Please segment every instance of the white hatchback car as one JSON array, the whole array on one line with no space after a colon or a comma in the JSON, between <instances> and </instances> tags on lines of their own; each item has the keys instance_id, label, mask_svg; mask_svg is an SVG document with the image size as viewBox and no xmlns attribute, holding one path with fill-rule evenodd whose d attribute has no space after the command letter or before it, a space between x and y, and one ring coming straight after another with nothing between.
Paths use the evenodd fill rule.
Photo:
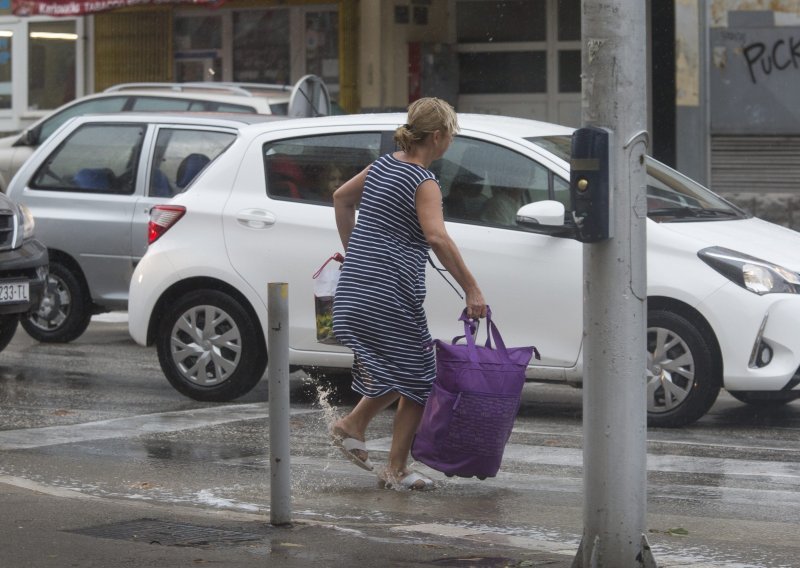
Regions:
<instances>
[{"instance_id":1,"label":"white hatchback car","mask_svg":"<svg viewBox=\"0 0 800 568\"><path fill-rule=\"evenodd\" d=\"M191 189L152 210L150 247L133 274L129 299L129 326L132 337L143 346L155 343L165 376L178 391L198 400L225 401L246 393L263 377L267 358L267 283L289 282L291 363L300 367L347 370L353 358L346 348L316 342L312 275L326 257L341 248L325 178L332 166L348 177L382 153L393 151L392 133L406 115L386 114L290 120L244 127L231 147L198 177ZM723 386L740 400L754 404L783 404L800 396L800 234L750 216L698 184L652 159L648 163L648 415L651 426L688 425L708 411ZM510 345L536 345L542 357L527 369L529 379L580 384L582 367L582 244L567 237L572 229L560 219L557 227L517 221L518 208L527 219L541 218L568 203L570 128L528 120L493 116L460 115L461 131L444 157L432 166L441 180L448 229L476 277ZM456 335L463 300L429 267L426 308L433 337L448 338Z\"/></svg>"}]
</instances>

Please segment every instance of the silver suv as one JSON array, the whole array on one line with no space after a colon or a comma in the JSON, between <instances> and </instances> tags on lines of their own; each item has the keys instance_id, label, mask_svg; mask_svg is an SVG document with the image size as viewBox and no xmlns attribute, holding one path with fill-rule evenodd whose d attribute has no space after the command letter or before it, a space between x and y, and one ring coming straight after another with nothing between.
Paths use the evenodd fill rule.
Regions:
<instances>
[{"instance_id":1,"label":"silver suv","mask_svg":"<svg viewBox=\"0 0 800 568\"><path fill-rule=\"evenodd\" d=\"M130 83L113 86L100 93L86 96L67 103L18 134L0 139L0 191L5 192L11 179L36 148L70 118L90 114L125 112L177 112L181 111L262 114L269 115L312 116L327 115L331 113L330 97L323 81L318 76L308 75L299 80L294 86L244 83Z\"/></svg>"},{"instance_id":2,"label":"silver suv","mask_svg":"<svg viewBox=\"0 0 800 568\"><path fill-rule=\"evenodd\" d=\"M149 212L153 205L163 203L186 188L204 167L224 151L236 139L239 127L256 122L280 119L275 116L244 114L220 115L123 113L114 115L94 115L73 118L50 136L21 168L8 187L8 196L29 208L36 219L38 237L47 247L50 259L50 276L47 290L38 309L21 322L25 330L38 341L67 342L79 337L86 329L93 314L127 307L128 287L133 270L147 248Z\"/></svg>"},{"instance_id":3,"label":"silver suv","mask_svg":"<svg viewBox=\"0 0 800 568\"><path fill-rule=\"evenodd\" d=\"M45 288L48 260L47 251L43 244L34 238L34 222L29 210L12 202L7 196L0 194L0 351L2 351L14 337L20 316L24 317L38 306Z\"/></svg>"}]
</instances>

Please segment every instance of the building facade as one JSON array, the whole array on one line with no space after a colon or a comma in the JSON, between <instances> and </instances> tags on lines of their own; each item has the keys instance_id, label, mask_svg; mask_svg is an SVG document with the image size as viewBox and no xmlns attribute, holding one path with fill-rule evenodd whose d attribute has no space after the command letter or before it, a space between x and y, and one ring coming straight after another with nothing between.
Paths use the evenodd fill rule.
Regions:
<instances>
[{"instance_id":1,"label":"building facade","mask_svg":"<svg viewBox=\"0 0 800 568\"><path fill-rule=\"evenodd\" d=\"M26 5L63 5L66 0L0 0L0 132L17 131L66 101L123 82L156 81L223 81L291 83L309 72L323 77L340 106L348 112L402 110L418 96L438 95L454 103L459 112L481 112L521 116L576 126L581 122L581 0L207 0L196 3L138 1L139 6L74 16L13 15ZM792 0L648 0L648 54L651 151L658 158L761 215L791 226L800 225L800 204L794 204L800 165L800 109L793 101L800 85L800 2Z\"/></svg>"}]
</instances>

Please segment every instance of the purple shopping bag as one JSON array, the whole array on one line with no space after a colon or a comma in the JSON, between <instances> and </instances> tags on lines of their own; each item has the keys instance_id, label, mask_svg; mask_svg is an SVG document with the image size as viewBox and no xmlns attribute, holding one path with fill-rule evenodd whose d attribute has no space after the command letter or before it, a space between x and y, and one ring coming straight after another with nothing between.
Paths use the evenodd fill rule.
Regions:
<instances>
[{"instance_id":1,"label":"purple shopping bag","mask_svg":"<svg viewBox=\"0 0 800 568\"><path fill-rule=\"evenodd\" d=\"M495 476L500 466L505 446L511 433L520 402L521 393L525 380L525 370L534 353L538 360L539 355L535 347L506 348L499 331L491 317L491 311L487 310L487 338L484 347L475 343L476 322L466 317L466 309L458 320L464 322L465 335L454 338L451 344L435 339L436 363L436 377L412 446L412 455L414 459L450 476L486 478ZM457 344L462 337L466 337L466 344Z\"/></svg>"}]
</instances>

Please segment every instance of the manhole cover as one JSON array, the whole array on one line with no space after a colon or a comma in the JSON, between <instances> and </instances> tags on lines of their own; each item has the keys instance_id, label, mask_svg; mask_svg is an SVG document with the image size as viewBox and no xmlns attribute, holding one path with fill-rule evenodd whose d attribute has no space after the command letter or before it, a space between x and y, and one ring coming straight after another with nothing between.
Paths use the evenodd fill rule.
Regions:
<instances>
[{"instance_id":1,"label":"manhole cover","mask_svg":"<svg viewBox=\"0 0 800 568\"><path fill-rule=\"evenodd\" d=\"M68 531L67 532L97 537L171 546L209 547L231 545L242 543L262 540L265 536L256 534L233 531L187 524L169 522L152 519L141 519Z\"/></svg>"}]
</instances>

